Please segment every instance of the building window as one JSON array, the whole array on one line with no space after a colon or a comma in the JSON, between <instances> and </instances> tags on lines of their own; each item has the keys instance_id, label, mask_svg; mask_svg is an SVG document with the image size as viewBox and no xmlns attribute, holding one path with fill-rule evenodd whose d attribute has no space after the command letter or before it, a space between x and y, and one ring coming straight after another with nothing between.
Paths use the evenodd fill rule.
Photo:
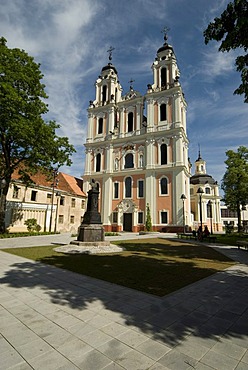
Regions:
<instances>
[{"instance_id":1,"label":"building window","mask_svg":"<svg viewBox=\"0 0 248 370\"><path fill-rule=\"evenodd\" d=\"M132 196L132 181L131 177L127 177L125 180L125 198L131 198Z\"/></svg>"},{"instance_id":2,"label":"building window","mask_svg":"<svg viewBox=\"0 0 248 370\"><path fill-rule=\"evenodd\" d=\"M161 211L161 223L163 224L167 224L168 222L168 215L167 211Z\"/></svg>"},{"instance_id":3,"label":"building window","mask_svg":"<svg viewBox=\"0 0 248 370\"><path fill-rule=\"evenodd\" d=\"M59 215L58 219L58 223L61 224L65 223L64 222L64 215Z\"/></svg>"},{"instance_id":4,"label":"building window","mask_svg":"<svg viewBox=\"0 0 248 370\"><path fill-rule=\"evenodd\" d=\"M19 194L20 188L15 185L14 184L13 194L13 198L18 199L19 198Z\"/></svg>"},{"instance_id":5,"label":"building window","mask_svg":"<svg viewBox=\"0 0 248 370\"><path fill-rule=\"evenodd\" d=\"M75 220L75 216L73 215L71 216L70 217L70 223L73 224L74 224Z\"/></svg>"},{"instance_id":6,"label":"building window","mask_svg":"<svg viewBox=\"0 0 248 370\"><path fill-rule=\"evenodd\" d=\"M103 103L106 102L107 94L107 87L105 84L102 89L102 99Z\"/></svg>"},{"instance_id":7,"label":"building window","mask_svg":"<svg viewBox=\"0 0 248 370\"><path fill-rule=\"evenodd\" d=\"M134 166L133 158L133 154L132 153L128 153L125 157L125 163L124 168L133 168Z\"/></svg>"},{"instance_id":8,"label":"building window","mask_svg":"<svg viewBox=\"0 0 248 370\"><path fill-rule=\"evenodd\" d=\"M144 222L143 212L138 212L138 224L143 224Z\"/></svg>"},{"instance_id":9,"label":"building window","mask_svg":"<svg viewBox=\"0 0 248 370\"><path fill-rule=\"evenodd\" d=\"M161 104L160 107L160 121L165 121L167 118L167 113L166 104Z\"/></svg>"},{"instance_id":10,"label":"building window","mask_svg":"<svg viewBox=\"0 0 248 370\"><path fill-rule=\"evenodd\" d=\"M103 118L99 118L98 121L98 131L97 132L98 134L102 134L103 132Z\"/></svg>"},{"instance_id":11,"label":"building window","mask_svg":"<svg viewBox=\"0 0 248 370\"><path fill-rule=\"evenodd\" d=\"M161 87L162 89L166 89L167 85L167 70L166 68L162 68L161 71Z\"/></svg>"},{"instance_id":12,"label":"building window","mask_svg":"<svg viewBox=\"0 0 248 370\"><path fill-rule=\"evenodd\" d=\"M96 156L96 172L100 172L101 168L101 155L99 152Z\"/></svg>"},{"instance_id":13,"label":"building window","mask_svg":"<svg viewBox=\"0 0 248 370\"><path fill-rule=\"evenodd\" d=\"M84 209L85 207L85 202L84 198L81 202L81 209Z\"/></svg>"},{"instance_id":14,"label":"building window","mask_svg":"<svg viewBox=\"0 0 248 370\"><path fill-rule=\"evenodd\" d=\"M129 112L128 115L128 132L132 132L133 130L133 112Z\"/></svg>"},{"instance_id":15,"label":"building window","mask_svg":"<svg viewBox=\"0 0 248 370\"><path fill-rule=\"evenodd\" d=\"M211 194L211 189L208 187L205 188L205 193L207 194Z\"/></svg>"},{"instance_id":16,"label":"building window","mask_svg":"<svg viewBox=\"0 0 248 370\"><path fill-rule=\"evenodd\" d=\"M166 144L162 144L160 148L161 161L161 165L163 165L167 164L167 146Z\"/></svg>"},{"instance_id":17,"label":"building window","mask_svg":"<svg viewBox=\"0 0 248 370\"><path fill-rule=\"evenodd\" d=\"M143 198L144 196L144 181L142 180L138 180L138 196L139 198Z\"/></svg>"},{"instance_id":18,"label":"building window","mask_svg":"<svg viewBox=\"0 0 248 370\"><path fill-rule=\"evenodd\" d=\"M66 197L62 196L60 198L60 205L63 206L65 205L65 198Z\"/></svg>"},{"instance_id":19,"label":"building window","mask_svg":"<svg viewBox=\"0 0 248 370\"><path fill-rule=\"evenodd\" d=\"M118 199L119 197L119 184L120 183L116 182L114 184L114 199Z\"/></svg>"},{"instance_id":20,"label":"building window","mask_svg":"<svg viewBox=\"0 0 248 370\"><path fill-rule=\"evenodd\" d=\"M47 199L48 203L51 203L52 201L52 194L51 193L47 193Z\"/></svg>"},{"instance_id":21,"label":"building window","mask_svg":"<svg viewBox=\"0 0 248 370\"><path fill-rule=\"evenodd\" d=\"M31 192L31 201L37 201L37 191L33 190Z\"/></svg>"},{"instance_id":22,"label":"building window","mask_svg":"<svg viewBox=\"0 0 248 370\"><path fill-rule=\"evenodd\" d=\"M160 193L161 195L165 195L168 194L168 182L167 178L164 177L160 179Z\"/></svg>"},{"instance_id":23,"label":"building window","mask_svg":"<svg viewBox=\"0 0 248 370\"><path fill-rule=\"evenodd\" d=\"M75 208L76 204L76 200L77 199L73 198L71 200L71 207L74 208Z\"/></svg>"},{"instance_id":24,"label":"building window","mask_svg":"<svg viewBox=\"0 0 248 370\"><path fill-rule=\"evenodd\" d=\"M114 223L118 223L118 212L113 212L112 215L112 222Z\"/></svg>"}]
</instances>

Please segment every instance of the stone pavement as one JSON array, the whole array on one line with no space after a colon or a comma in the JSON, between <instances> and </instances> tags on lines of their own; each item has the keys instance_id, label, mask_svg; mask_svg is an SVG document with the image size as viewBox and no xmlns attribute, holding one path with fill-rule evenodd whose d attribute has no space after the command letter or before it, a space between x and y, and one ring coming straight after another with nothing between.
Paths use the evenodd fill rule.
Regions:
<instances>
[{"instance_id":1,"label":"stone pavement","mask_svg":"<svg viewBox=\"0 0 248 370\"><path fill-rule=\"evenodd\" d=\"M209 369L226 370L232 369L248 370L248 252L232 247L217 247L224 253L240 262L236 265L162 298L157 297L32 261L0 251L0 370L50 369L117 370L121 369L136 370L148 369L155 370L177 370L192 369L205 370ZM46 243L60 243L60 238L47 238ZM34 245L39 237L33 237L31 241L25 240L25 244ZM15 241L9 240L9 246L19 245ZM6 246L5 241L0 241L0 248ZM126 233L122 238L130 238Z\"/></svg>"}]
</instances>

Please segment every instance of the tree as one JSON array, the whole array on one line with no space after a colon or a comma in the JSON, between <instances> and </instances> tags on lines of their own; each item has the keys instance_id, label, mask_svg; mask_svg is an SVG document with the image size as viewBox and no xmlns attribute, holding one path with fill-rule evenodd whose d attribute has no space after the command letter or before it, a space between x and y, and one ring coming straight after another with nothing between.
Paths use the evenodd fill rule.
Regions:
<instances>
[{"instance_id":1,"label":"tree","mask_svg":"<svg viewBox=\"0 0 248 370\"><path fill-rule=\"evenodd\" d=\"M241 230L241 210L242 206L248 203L248 148L241 146L237 149L237 152L230 150L226 151L227 159L225 162L226 166L226 171L222 180L221 187L224 192L224 200L229 209L237 212L238 218L238 232L242 231Z\"/></svg>"},{"instance_id":2,"label":"tree","mask_svg":"<svg viewBox=\"0 0 248 370\"><path fill-rule=\"evenodd\" d=\"M146 222L145 226L147 231L150 232L148 231L152 231L152 227L151 216L149 204L147 202L146 211Z\"/></svg>"},{"instance_id":3,"label":"tree","mask_svg":"<svg viewBox=\"0 0 248 370\"><path fill-rule=\"evenodd\" d=\"M64 164L71 165L70 155L75 151L73 146L69 144L68 138L56 136L56 131L60 126L54 121L45 122L42 116L48 112L48 106L44 101L47 97L45 90L45 85L41 83L43 76L40 70L40 64L36 64L33 57L29 56L25 51L16 48L12 49L8 48L6 39L2 37L0 40L0 151L0 183L1 187L0 218L0 233L5 231L4 219L6 204L6 197L13 172L18 169L22 179L25 183L30 179L30 175L42 170L47 173L51 170L53 166L59 167Z\"/></svg>"},{"instance_id":4,"label":"tree","mask_svg":"<svg viewBox=\"0 0 248 370\"><path fill-rule=\"evenodd\" d=\"M212 21L204 32L205 42L206 45L211 40L222 41L219 48L219 51L229 51L232 49L237 49L247 52L248 46L248 39L247 35L248 29L248 5L247 0L235 0L228 4L226 9L219 18L215 18L213 23ZM236 59L236 67L237 71L241 72L241 82L240 86L233 92L240 95L244 94L246 104L248 101L248 53L238 56Z\"/></svg>"}]
</instances>

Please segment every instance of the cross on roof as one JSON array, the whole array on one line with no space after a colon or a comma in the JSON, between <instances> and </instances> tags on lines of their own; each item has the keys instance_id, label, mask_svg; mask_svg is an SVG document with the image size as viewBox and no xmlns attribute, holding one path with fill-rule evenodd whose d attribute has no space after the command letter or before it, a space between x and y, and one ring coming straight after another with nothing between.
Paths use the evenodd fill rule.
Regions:
<instances>
[{"instance_id":1,"label":"cross on roof","mask_svg":"<svg viewBox=\"0 0 248 370\"><path fill-rule=\"evenodd\" d=\"M136 81L131 78L130 81L127 82L130 83L130 89L132 89L132 83Z\"/></svg>"},{"instance_id":2,"label":"cross on roof","mask_svg":"<svg viewBox=\"0 0 248 370\"><path fill-rule=\"evenodd\" d=\"M110 46L109 50L106 51L109 53L109 61L113 60L112 59L112 51L116 49L114 48L111 46Z\"/></svg>"},{"instance_id":3,"label":"cross on roof","mask_svg":"<svg viewBox=\"0 0 248 370\"><path fill-rule=\"evenodd\" d=\"M170 29L169 27L165 26L161 32L162 33L164 34L164 39L166 42L167 38L167 34Z\"/></svg>"}]
</instances>

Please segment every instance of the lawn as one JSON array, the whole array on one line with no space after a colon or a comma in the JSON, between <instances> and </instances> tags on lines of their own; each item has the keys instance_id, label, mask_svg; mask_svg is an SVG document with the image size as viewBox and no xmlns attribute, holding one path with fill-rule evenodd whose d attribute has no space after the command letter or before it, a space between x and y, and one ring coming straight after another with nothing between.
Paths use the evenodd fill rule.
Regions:
<instances>
[{"instance_id":1,"label":"lawn","mask_svg":"<svg viewBox=\"0 0 248 370\"><path fill-rule=\"evenodd\" d=\"M4 249L3 251L25 257L33 260L52 265L75 272L114 283L158 296L163 296L226 268L234 264L232 260L212 249L203 245L195 245L184 242L154 238L154 239L141 240L119 241L115 243L122 246L127 250L117 254L91 255L80 254L72 255L58 253L53 250L54 246Z\"/></svg>"}]
</instances>

